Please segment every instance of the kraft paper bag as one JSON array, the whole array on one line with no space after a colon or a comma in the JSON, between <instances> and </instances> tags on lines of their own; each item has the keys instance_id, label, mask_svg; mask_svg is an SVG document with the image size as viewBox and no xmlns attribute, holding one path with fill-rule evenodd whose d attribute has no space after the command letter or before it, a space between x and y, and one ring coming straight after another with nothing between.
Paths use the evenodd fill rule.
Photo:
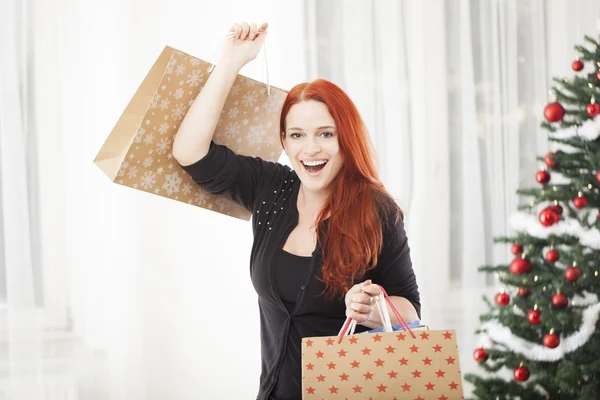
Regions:
<instances>
[{"instance_id":1,"label":"kraft paper bag","mask_svg":"<svg viewBox=\"0 0 600 400\"><path fill-rule=\"evenodd\" d=\"M344 327L338 336L302 338L302 395L304 400L314 399L391 400L456 400L463 399L462 375L460 370L456 332L452 330L429 330L427 326L421 325L411 329L408 323L404 329L375 330L346 336Z\"/></svg>"},{"instance_id":2,"label":"kraft paper bag","mask_svg":"<svg viewBox=\"0 0 600 400\"><path fill-rule=\"evenodd\" d=\"M146 76L96 156L94 163L115 183L135 189L249 221L251 215L246 209L232 201L211 194L200 188L172 157L172 146L174 137L185 115L210 75L213 65L176 49L166 46ZM279 139L279 117L287 91L238 75L228 96L213 139L218 144L226 145L237 154L259 157L268 161L277 161L283 152Z\"/></svg>"}]
</instances>

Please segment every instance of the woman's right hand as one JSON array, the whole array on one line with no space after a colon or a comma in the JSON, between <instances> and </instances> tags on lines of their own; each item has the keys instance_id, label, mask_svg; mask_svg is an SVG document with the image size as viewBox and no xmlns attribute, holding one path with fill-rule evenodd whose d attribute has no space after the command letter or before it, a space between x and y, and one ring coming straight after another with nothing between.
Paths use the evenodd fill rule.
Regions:
<instances>
[{"instance_id":1,"label":"woman's right hand","mask_svg":"<svg viewBox=\"0 0 600 400\"><path fill-rule=\"evenodd\" d=\"M233 25L228 33L229 35L225 40L222 46L218 64L224 64L235 68L239 70L248 63L256 58L265 41L267 35L268 23L263 23L260 27L253 23L241 22Z\"/></svg>"}]
</instances>

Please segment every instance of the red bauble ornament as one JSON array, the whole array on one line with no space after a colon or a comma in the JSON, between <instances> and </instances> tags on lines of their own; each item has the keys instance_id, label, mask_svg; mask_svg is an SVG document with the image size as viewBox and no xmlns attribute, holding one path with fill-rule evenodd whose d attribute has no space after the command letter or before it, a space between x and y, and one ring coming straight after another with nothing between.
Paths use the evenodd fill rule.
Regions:
<instances>
[{"instance_id":1,"label":"red bauble ornament","mask_svg":"<svg viewBox=\"0 0 600 400\"><path fill-rule=\"evenodd\" d=\"M560 121L564 117L565 111L561 104L557 102L554 102L547 105L544 110L544 117L550 122L556 122Z\"/></svg>"},{"instance_id":2,"label":"red bauble ornament","mask_svg":"<svg viewBox=\"0 0 600 400\"><path fill-rule=\"evenodd\" d=\"M529 260L525 258L517 257L511 263L509 269L511 274L517 275L522 274L528 273L531 269L531 264Z\"/></svg>"},{"instance_id":3,"label":"red bauble ornament","mask_svg":"<svg viewBox=\"0 0 600 400\"><path fill-rule=\"evenodd\" d=\"M588 203L587 198L580 193L573 201L574 204L576 208L580 209L586 207Z\"/></svg>"},{"instance_id":4,"label":"red bauble ornament","mask_svg":"<svg viewBox=\"0 0 600 400\"><path fill-rule=\"evenodd\" d=\"M599 81L600 79L600 72L599 70L596 74L596 77Z\"/></svg>"},{"instance_id":5,"label":"red bauble ornament","mask_svg":"<svg viewBox=\"0 0 600 400\"><path fill-rule=\"evenodd\" d=\"M563 209L560 205L556 204L549 207L549 208L555 211L559 216L562 215Z\"/></svg>"},{"instance_id":6,"label":"red bauble ornament","mask_svg":"<svg viewBox=\"0 0 600 400\"><path fill-rule=\"evenodd\" d=\"M517 381L522 382L526 381L529 377L530 374L528 369L521 364L519 367L514 370L514 377Z\"/></svg>"},{"instance_id":7,"label":"red bauble ornament","mask_svg":"<svg viewBox=\"0 0 600 400\"><path fill-rule=\"evenodd\" d=\"M517 255L523 252L523 246L520 244L516 243L514 244L513 244L511 248L511 252L515 255Z\"/></svg>"},{"instance_id":8,"label":"red bauble ornament","mask_svg":"<svg viewBox=\"0 0 600 400\"><path fill-rule=\"evenodd\" d=\"M586 106L586 112L589 116L593 118L594 117L600 113L600 104L596 103L591 103Z\"/></svg>"},{"instance_id":9,"label":"red bauble ornament","mask_svg":"<svg viewBox=\"0 0 600 400\"><path fill-rule=\"evenodd\" d=\"M549 182L550 180L550 175L547 171L543 170L541 170L536 173L536 181L541 184L545 184Z\"/></svg>"},{"instance_id":10,"label":"red bauble ornament","mask_svg":"<svg viewBox=\"0 0 600 400\"><path fill-rule=\"evenodd\" d=\"M475 361L480 362L485 362L488 358L489 356L486 350L482 347L475 350L473 354Z\"/></svg>"},{"instance_id":11,"label":"red bauble ornament","mask_svg":"<svg viewBox=\"0 0 600 400\"><path fill-rule=\"evenodd\" d=\"M600 182L600 172L599 170L596 174L596 179L599 184Z\"/></svg>"},{"instance_id":12,"label":"red bauble ornament","mask_svg":"<svg viewBox=\"0 0 600 400\"><path fill-rule=\"evenodd\" d=\"M552 303L555 308L563 308L567 306L568 304L568 299L565 295L561 293L558 293L554 295L552 299Z\"/></svg>"},{"instance_id":13,"label":"red bauble ornament","mask_svg":"<svg viewBox=\"0 0 600 400\"><path fill-rule=\"evenodd\" d=\"M546 254L545 257L548 262L553 263L559 260L560 256L558 251L554 249L550 249Z\"/></svg>"},{"instance_id":14,"label":"red bauble ornament","mask_svg":"<svg viewBox=\"0 0 600 400\"><path fill-rule=\"evenodd\" d=\"M541 312L537 309L537 305L536 305L533 310L530 310L527 315L528 322L534 325L540 324L541 320L540 319Z\"/></svg>"},{"instance_id":15,"label":"red bauble ornament","mask_svg":"<svg viewBox=\"0 0 600 400\"><path fill-rule=\"evenodd\" d=\"M550 152L545 155L544 160L546 164L549 168L553 168L557 166L558 162L554 161L553 158L555 154L554 152Z\"/></svg>"},{"instance_id":16,"label":"red bauble ornament","mask_svg":"<svg viewBox=\"0 0 600 400\"><path fill-rule=\"evenodd\" d=\"M543 338L543 342L546 347L551 348L555 348L560 344L560 340L558 336L558 335L555 334L553 328L548 335L547 333Z\"/></svg>"},{"instance_id":17,"label":"red bauble ornament","mask_svg":"<svg viewBox=\"0 0 600 400\"><path fill-rule=\"evenodd\" d=\"M530 289L522 287L521 286L518 290L518 295L522 297L527 297L532 294L531 293Z\"/></svg>"},{"instance_id":18,"label":"red bauble ornament","mask_svg":"<svg viewBox=\"0 0 600 400\"><path fill-rule=\"evenodd\" d=\"M545 227L549 227L555 224L559 221L560 217L560 215L555 211L557 210L550 208L552 207L547 207L542 210L539 214L538 218L540 223Z\"/></svg>"},{"instance_id":19,"label":"red bauble ornament","mask_svg":"<svg viewBox=\"0 0 600 400\"><path fill-rule=\"evenodd\" d=\"M578 59L576 59L572 64L572 69L575 71L580 71L582 70L584 66L583 62Z\"/></svg>"},{"instance_id":20,"label":"red bauble ornament","mask_svg":"<svg viewBox=\"0 0 600 400\"><path fill-rule=\"evenodd\" d=\"M499 293L498 292L495 296L495 302L499 305L503 307L507 305L510 301L510 298L508 294L503 292Z\"/></svg>"},{"instance_id":21,"label":"red bauble ornament","mask_svg":"<svg viewBox=\"0 0 600 400\"><path fill-rule=\"evenodd\" d=\"M576 266L569 266L565 271L565 277L568 281L573 282L577 281L577 280L581 275L581 270Z\"/></svg>"}]
</instances>

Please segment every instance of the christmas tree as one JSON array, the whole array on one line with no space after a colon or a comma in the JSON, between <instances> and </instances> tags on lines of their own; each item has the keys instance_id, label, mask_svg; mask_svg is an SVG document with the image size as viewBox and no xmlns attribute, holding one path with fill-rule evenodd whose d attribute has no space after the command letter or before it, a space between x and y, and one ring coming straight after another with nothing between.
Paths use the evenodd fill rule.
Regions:
<instances>
[{"instance_id":1,"label":"christmas tree","mask_svg":"<svg viewBox=\"0 0 600 400\"><path fill-rule=\"evenodd\" d=\"M477 333L480 340L473 354L479 366L478 373L465 375L465 380L473 384L473 397L479 399L524 399L581 400L600 399L600 276L600 104L600 53L598 41L585 35L585 46L574 46L578 56L572 63L573 76L568 78L554 78L552 89L554 99L545 108L542 129L557 150L537 159L546 166L535 175L536 186L517 190L517 194L524 201L510 221L514 235L494 238L494 242L510 246L514 257L509 265L488 265L479 268L482 272L495 274L502 288L492 301L485 298L490 310L480 317L482 324Z\"/></svg>"}]
</instances>

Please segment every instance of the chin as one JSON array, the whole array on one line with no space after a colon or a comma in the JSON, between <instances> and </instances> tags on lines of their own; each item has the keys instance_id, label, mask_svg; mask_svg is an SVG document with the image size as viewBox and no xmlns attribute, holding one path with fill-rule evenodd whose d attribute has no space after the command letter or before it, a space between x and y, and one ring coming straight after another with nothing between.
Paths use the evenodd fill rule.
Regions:
<instances>
[{"instance_id":1,"label":"chin","mask_svg":"<svg viewBox=\"0 0 600 400\"><path fill-rule=\"evenodd\" d=\"M317 181L313 178L304 176L301 176L300 179L305 189L307 189L313 192L320 192L325 191L331 188L332 182L327 180Z\"/></svg>"},{"instance_id":2,"label":"chin","mask_svg":"<svg viewBox=\"0 0 600 400\"><path fill-rule=\"evenodd\" d=\"M312 192L320 192L325 190L326 188L327 190L328 185L317 184L303 181L302 182L304 186L304 187Z\"/></svg>"}]
</instances>

